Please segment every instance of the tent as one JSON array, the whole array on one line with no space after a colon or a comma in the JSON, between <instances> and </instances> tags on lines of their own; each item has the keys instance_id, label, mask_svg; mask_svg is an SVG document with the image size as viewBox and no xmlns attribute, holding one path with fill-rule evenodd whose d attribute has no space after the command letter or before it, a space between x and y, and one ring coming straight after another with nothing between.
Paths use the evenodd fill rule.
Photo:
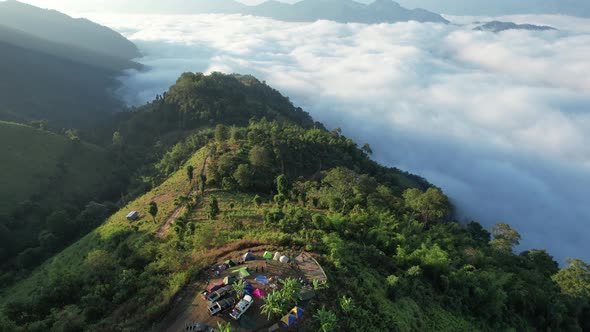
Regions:
<instances>
[{"instance_id":1,"label":"tent","mask_svg":"<svg viewBox=\"0 0 590 332\"><path fill-rule=\"evenodd\" d=\"M266 251L263 256L263 258L268 260L273 258L273 254L271 252L267 251Z\"/></svg>"},{"instance_id":2,"label":"tent","mask_svg":"<svg viewBox=\"0 0 590 332\"><path fill-rule=\"evenodd\" d=\"M281 256L279 260L282 263L287 263L289 262L289 258L286 256Z\"/></svg>"},{"instance_id":3,"label":"tent","mask_svg":"<svg viewBox=\"0 0 590 332\"><path fill-rule=\"evenodd\" d=\"M252 294L256 297L259 298L260 298L266 295L263 291L257 288L257 289L254 290Z\"/></svg>"},{"instance_id":4,"label":"tent","mask_svg":"<svg viewBox=\"0 0 590 332\"><path fill-rule=\"evenodd\" d=\"M244 289L246 294L253 294L254 288L249 282L244 281L244 285L245 285Z\"/></svg>"},{"instance_id":5,"label":"tent","mask_svg":"<svg viewBox=\"0 0 590 332\"><path fill-rule=\"evenodd\" d=\"M284 316L281 320L281 322L287 327L291 327L296 322L297 318L294 316L290 314Z\"/></svg>"},{"instance_id":6,"label":"tent","mask_svg":"<svg viewBox=\"0 0 590 332\"><path fill-rule=\"evenodd\" d=\"M287 327L291 327L297 320L298 319L302 317L304 313L304 310L298 307L294 307L290 312L281 319L281 322Z\"/></svg>"},{"instance_id":7,"label":"tent","mask_svg":"<svg viewBox=\"0 0 590 332\"><path fill-rule=\"evenodd\" d=\"M274 260L278 261L281 255L279 252L275 252L273 259Z\"/></svg>"},{"instance_id":8,"label":"tent","mask_svg":"<svg viewBox=\"0 0 590 332\"><path fill-rule=\"evenodd\" d=\"M236 262L235 264L231 259L224 262L224 265L225 263L228 267L232 267L236 266Z\"/></svg>"},{"instance_id":9,"label":"tent","mask_svg":"<svg viewBox=\"0 0 590 332\"><path fill-rule=\"evenodd\" d=\"M139 219L139 213L136 211L131 211L126 215L126 219L133 221Z\"/></svg>"},{"instance_id":10,"label":"tent","mask_svg":"<svg viewBox=\"0 0 590 332\"><path fill-rule=\"evenodd\" d=\"M232 273L236 273L240 275L243 278L245 278L251 275L250 274L248 271L248 267L246 266L243 267L232 271Z\"/></svg>"},{"instance_id":11,"label":"tent","mask_svg":"<svg viewBox=\"0 0 590 332\"><path fill-rule=\"evenodd\" d=\"M248 261L255 260L255 256L250 252L248 252L243 255L243 261Z\"/></svg>"},{"instance_id":12,"label":"tent","mask_svg":"<svg viewBox=\"0 0 590 332\"><path fill-rule=\"evenodd\" d=\"M236 277L232 275L230 276L226 276L223 280L223 281L225 285L229 285L233 284L237 281L237 277Z\"/></svg>"},{"instance_id":13,"label":"tent","mask_svg":"<svg viewBox=\"0 0 590 332\"><path fill-rule=\"evenodd\" d=\"M294 316L298 319L302 317L304 313L304 310L298 307L295 307L288 313Z\"/></svg>"},{"instance_id":14,"label":"tent","mask_svg":"<svg viewBox=\"0 0 590 332\"><path fill-rule=\"evenodd\" d=\"M268 278L266 276L260 275L256 277L255 280L256 281L261 284L266 286L269 282Z\"/></svg>"}]
</instances>

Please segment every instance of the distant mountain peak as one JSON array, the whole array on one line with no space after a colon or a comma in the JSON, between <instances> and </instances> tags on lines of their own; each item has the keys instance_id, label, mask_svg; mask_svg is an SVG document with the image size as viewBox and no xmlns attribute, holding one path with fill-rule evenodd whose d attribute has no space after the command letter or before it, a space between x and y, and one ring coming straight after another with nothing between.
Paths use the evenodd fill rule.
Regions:
<instances>
[{"instance_id":1,"label":"distant mountain peak","mask_svg":"<svg viewBox=\"0 0 590 332\"><path fill-rule=\"evenodd\" d=\"M509 30L520 30L539 31L543 31L558 30L554 28L549 26L543 26L528 24L518 24L511 22L493 21L488 22L473 29L479 31L486 31L499 32Z\"/></svg>"},{"instance_id":2,"label":"distant mountain peak","mask_svg":"<svg viewBox=\"0 0 590 332\"><path fill-rule=\"evenodd\" d=\"M395 1L391 0L376 0L369 4L365 4L352 0L303 0L293 4L288 4L270 0L256 6L246 6L240 13L258 16L268 17L279 20L290 21L314 21L323 19L346 23L351 22L372 24L373 23L392 23L408 21L448 23L443 17L437 14L421 9L410 10L403 7Z\"/></svg>"}]
</instances>

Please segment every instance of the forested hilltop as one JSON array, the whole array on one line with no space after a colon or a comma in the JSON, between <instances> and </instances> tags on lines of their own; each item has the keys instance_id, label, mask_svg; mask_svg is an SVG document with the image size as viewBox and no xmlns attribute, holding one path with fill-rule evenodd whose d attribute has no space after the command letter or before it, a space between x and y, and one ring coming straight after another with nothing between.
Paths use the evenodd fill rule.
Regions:
<instances>
[{"instance_id":1,"label":"forested hilltop","mask_svg":"<svg viewBox=\"0 0 590 332\"><path fill-rule=\"evenodd\" d=\"M0 331L115 331L166 330L183 303L181 299L196 297L209 269L228 253L256 247L311 253L323 267L328 279L326 284L313 284L317 296L310 301L302 301L280 290L261 299L263 317L271 326L296 304L304 307L305 313L295 329L303 331L533 331L537 330L590 331L590 266L576 259L562 269L544 249L513 253L521 236L507 224L500 223L488 231L475 221L463 226L454 220L452 205L442 191L421 178L393 168L384 167L371 160L371 146L357 144L337 130L328 130L274 89L250 76L184 73L166 93L146 105L118 115L93 137L116 171L117 188L89 211L73 210L48 205L38 211L66 209L67 215L29 215L44 235L34 246L36 261L25 255L5 262L1 297ZM0 243L16 235L11 228L22 220L12 214L10 227L0 225ZM47 233L64 240L48 251ZM85 235L35 268L46 257L81 235ZM131 211L138 211L139 220L131 221L125 217ZM240 324L234 323L223 328L231 330ZM75 228L75 234L59 233Z\"/></svg>"}]
</instances>

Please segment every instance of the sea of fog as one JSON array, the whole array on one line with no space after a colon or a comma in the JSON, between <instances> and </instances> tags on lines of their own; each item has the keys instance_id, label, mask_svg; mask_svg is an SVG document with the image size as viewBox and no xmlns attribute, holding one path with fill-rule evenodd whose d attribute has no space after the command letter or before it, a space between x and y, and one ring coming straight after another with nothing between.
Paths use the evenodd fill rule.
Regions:
<instances>
[{"instance_id":1,"label":"sea of fog","mask_svg":"<svg viewBox=\"0 0 590 332\"><path fill-rule=\"evenodd\" d=\"M140 104L165 91L183 71L191 71L253 74L279 90L330 128L341 127L345 134L361 144L368 142L373 148L376 161L422 175L447 193L459 209L461 222L476 219L488 227L498 222L509 223L524 236L520 249L545 248L561 262L570 256L590 261L590 79L590 20L559 16L516 16L501 19L524 23L553 25L560 31L510 31L498 33L472 31L474 21L485 21L489 18L451 17L452 25L409 23L366 25L320 21L313 23L289 23L239 15L150 16L90 15L91 19L118 30L137 44L145 55L140 61L152 69L144 72L128 72L121 93L130 104Z\"/></svg>"}]
</instances>

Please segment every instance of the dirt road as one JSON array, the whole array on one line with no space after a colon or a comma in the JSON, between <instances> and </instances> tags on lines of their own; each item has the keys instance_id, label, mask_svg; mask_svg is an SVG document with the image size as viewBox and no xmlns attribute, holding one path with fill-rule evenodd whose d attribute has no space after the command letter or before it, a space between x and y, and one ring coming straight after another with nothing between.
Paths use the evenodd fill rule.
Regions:
<instances>
[{"instance_id":1,"label":"dirt road","mask_svg":"<svg viewBox=\"0 0 590 332\"><path fill-rule=\"evenodd\" d=\"M165 237L168 233L174 222L178 217L182 215L182 214L186 208L185 204L180 206L176 208L172 214L168 217L165 223L161 225L155 233L159 237ZM202 168L200 174L203 175L205 174L209 163L209 156L205 160ZM197 190L191 186L191 190L185 196L191 196L197 192Z\"/></svg>"}]
</instances>

